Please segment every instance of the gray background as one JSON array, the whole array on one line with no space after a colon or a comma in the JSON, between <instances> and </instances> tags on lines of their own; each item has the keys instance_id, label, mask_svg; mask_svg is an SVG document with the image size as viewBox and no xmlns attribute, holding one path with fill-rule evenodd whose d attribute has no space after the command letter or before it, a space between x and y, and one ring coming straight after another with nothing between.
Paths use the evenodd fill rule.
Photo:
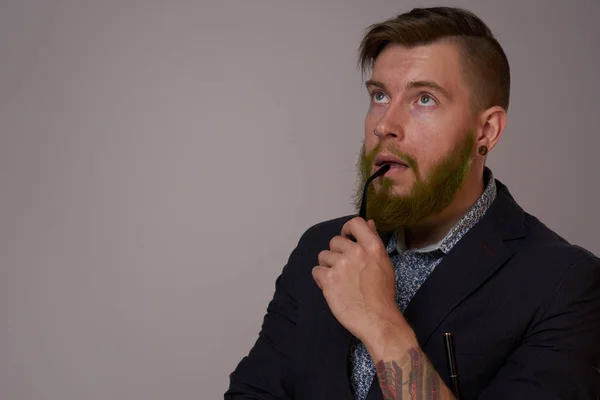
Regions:
<instances>
[{"instance_id":1,"label":"gray background","mask_svg":"<svg viewBox=\"0 0 600 400\"><path fill-rule=\"evenodd\" d=\"M350 198L355 182L354 166L361 139L368 98L355 64L356 49L364 27L419 5L434 5L446 2L373 0L249 1L170 1L0 0L0 400L159 399L209 399L222 397L231 371L254 342L276 278L302 232L314 223L352 212ZM512 103L506 133L488 161L496 176L508 184L519 202L566 238L599 254L598 178L600 63L598 51L600 4L597 0L559 1L456 1L451 4L469 8L490 24L509 56L513 73Z\"/></svg>"}]
</instances>

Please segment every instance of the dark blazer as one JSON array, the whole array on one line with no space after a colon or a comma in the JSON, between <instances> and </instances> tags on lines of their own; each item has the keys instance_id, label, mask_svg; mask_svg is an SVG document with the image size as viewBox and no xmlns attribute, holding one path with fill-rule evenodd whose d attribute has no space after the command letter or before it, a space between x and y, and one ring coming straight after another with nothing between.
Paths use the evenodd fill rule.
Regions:
<instances>
[{"instance_id":1,"label":"dark blazer","mask_svg":"<svg viewBox=\"0 0 600 400\"><path fill-rule=\"evenodd\" d=\"M586 250L568 243L518 206L504 185L497 181L498 196L486 214L445 257L414 296L403 315L414 329L422 349L447 385L448 373L443 344L443 333L453 332L461 399L600 399L600 318L600 260ZM352 399L348 354L351 335L333 316L311 273L320 251L328 248L330 239L340 233L342 226L351 216L316 224L304 233L276 282L275 295L269 304L258 339L247 357L243 358L230 377L230 386L224 399L295 399L310 400ZM379 400L383 398L376 378L367 398Z\"/></svg>"}]
</instances>

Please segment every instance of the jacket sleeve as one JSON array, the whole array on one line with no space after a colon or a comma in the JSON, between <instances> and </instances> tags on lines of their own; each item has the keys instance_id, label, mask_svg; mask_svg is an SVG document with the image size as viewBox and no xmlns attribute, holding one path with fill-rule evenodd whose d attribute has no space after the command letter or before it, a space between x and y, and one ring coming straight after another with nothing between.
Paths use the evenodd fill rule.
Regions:
<instances>
[{"instance_id":1,"label":"jacket sleeve","mask_svg":"<svg viewBox=\"0 0 600 400\"><path fill-rule=\"evenodd\" d=\"M295 348L295 333L297 317L299 283L296 277L302 269L306 269L305 263L309 260L305 257L308 233L310 230L304 234L291 254L282 272L276 280L274 296L268 305L266 314L257 340L247 356L242 359L230 377L230 386L224 396L225 400L287 400L292 398L292 384L290 378L293 368L293 352Z\"/></svg>"},{"instance_id":2,"label":"jacket sleeve","mask_svg":"<svg viewBox=\"0 0 600 400\"><path fill-rule=\"evenodd\" d=\"M509 356L504 366L480 396L481 400L518 399L600 399L600 328L600 260L592 256L570 268L546 308L532 325L520 344Z\"/></svg>"}]
</instances>

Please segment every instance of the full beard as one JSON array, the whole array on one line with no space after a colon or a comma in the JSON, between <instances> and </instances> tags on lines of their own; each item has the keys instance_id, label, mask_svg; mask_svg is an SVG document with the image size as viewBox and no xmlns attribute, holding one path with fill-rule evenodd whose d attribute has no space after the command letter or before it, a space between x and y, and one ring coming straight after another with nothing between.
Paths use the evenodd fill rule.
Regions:
<instances>
[{"instance_id":1,"label":"full beard","mask_svg":"<svg viewBox=\"0 0 600 400\"><path fill-rule=\"evenodd\" d=\"M408 155L393 149L388 149L409 165L410 169L415 175L415 182L410 193L406 195L397 195L393 193L393 181L383 176L379 190L375 190L374 185L370 184L367 193L368 199L366 213L366 218L374 220L379 231L385 232L396 231L413 226L424 218L438 214L450 205L452 201L463 186L469 174L475 142L474 132L469 132L453 151L433 167L427 179L423 180L420 176L417 161ZM356 211L360 208L363 187L366 181L372 173L373 162L380 150L380 144L367 155L363 144L358 164L359 184L353 198Z\"/></svg>"}]
</instances>

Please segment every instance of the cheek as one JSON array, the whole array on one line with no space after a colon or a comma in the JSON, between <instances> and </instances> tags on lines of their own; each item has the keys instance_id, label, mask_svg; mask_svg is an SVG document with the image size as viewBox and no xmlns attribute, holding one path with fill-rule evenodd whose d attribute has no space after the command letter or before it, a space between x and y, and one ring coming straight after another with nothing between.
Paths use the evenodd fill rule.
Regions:
<instances>
[{"instance_id":1,"label":"cheek","mask_svg":"<svg viewBox=\"0 0 600 400\"><path fill-rule=\"evenodd\" d=\"M412 108L410 114L412 123L419 129L429 134L442 133L445 123L443 115L439 111L439 110L423 108Z\"/></svg>"},{"instance_id":2,"label":"cheek","mask_svg":"<svg viewBox=\"0 0 600 400\"><path fill-rule=\"evenodd\" d=\"M418 159L427 158L428 153L435 152L440 143L444 138L443 132L440 132L439 125L433 122L428 118L411 118L409 122L405 125L405 141Z\"/></svg>"},{"instance_id":3,"label":"cheek","mask_svg":"<svg viewBox=\"0 0 600 400\"><path fill-rule=\"evenodd\" d=\"M448 134L449 132L444 129L438 118L430 113L416 111L412 117L406 127L406 136L405 141L408 146L407 150L416 160L419 170L420 179L427 177L432 165L435 164L436 157L441 153L445 152L446 146L449 139Z\"/></svg>"},{"instance_id":4,"label":"cheek","mask_svg":"<svg viewBox=\"0 0 600 400\"><path fill-rule=\"evenodd\" d=\"M443 112L438 108L433 107L429 108L413 108L410 113L411 117L409 121L410 126L407 130L412 143L416 149L423 153L431 153L434 158L437 153L444 152L449 149L457 137L461 136L465 130L465 124L461 117L449 112Z\"/></svg>"},{"instance_id":5,"label":"cheek","mask_svg":"<svg viewBox=\"0 0 600 400\"><path fill-rule=\"evenodd\" d=\"M367 152L373 150L379 143L379 139L375 136L374 131L380 119L383 114L381 111L381 107L370 107L365 119L365 124L364 141Z\"/></svg>"},{"instance_id":6,"label":"cheek","mask_svg":"<svg viewBox=\"0 0 600 400\"><path fill-rule=\"evenodd\" d=\"M372 132L372 130L369 134L368 130L365 134L365 137L363 142L364 144L365 152L368 154L372 152L379 144L379 140Z\"/></svg>"},{"instance_id":7,"label":"cheek","mask_svg":"<svg viewBox=\"0 0 600 400\"><path fill-rule=\"evenodd\" d=\"M386 110L386 105L384 104L374 104L370 106L369 111L369 115L378 120L379 119L385 114Z\"/></svg>"},{"instance_id":8,"label":"cheek","mask_svg":"<svg viewBox=\"0 0 600 400\"><path fill-rule=\"evenodd\" d=\"M452 141L453 138L463 135L464 132L468 130L472 123L470 119L470 113L462 110L454 106L447 109L442 109L435 106L428 108L423 107L411 109L411 119L413 123L429 135L429 139L433 140Z\"/></svg>"},{"instance_id":9,"label":"cheek","mask_svg":"<svg viewBox=\"0 0 600 400\"><path fill-rule=\"evenodd\" d=\"M380 119L384 116L385 112L385 106L379 105L371 105L367 113L365 120L365 126L366 130L373 132L373 130L376 126Z\"/></svg>"}]
</instances>

